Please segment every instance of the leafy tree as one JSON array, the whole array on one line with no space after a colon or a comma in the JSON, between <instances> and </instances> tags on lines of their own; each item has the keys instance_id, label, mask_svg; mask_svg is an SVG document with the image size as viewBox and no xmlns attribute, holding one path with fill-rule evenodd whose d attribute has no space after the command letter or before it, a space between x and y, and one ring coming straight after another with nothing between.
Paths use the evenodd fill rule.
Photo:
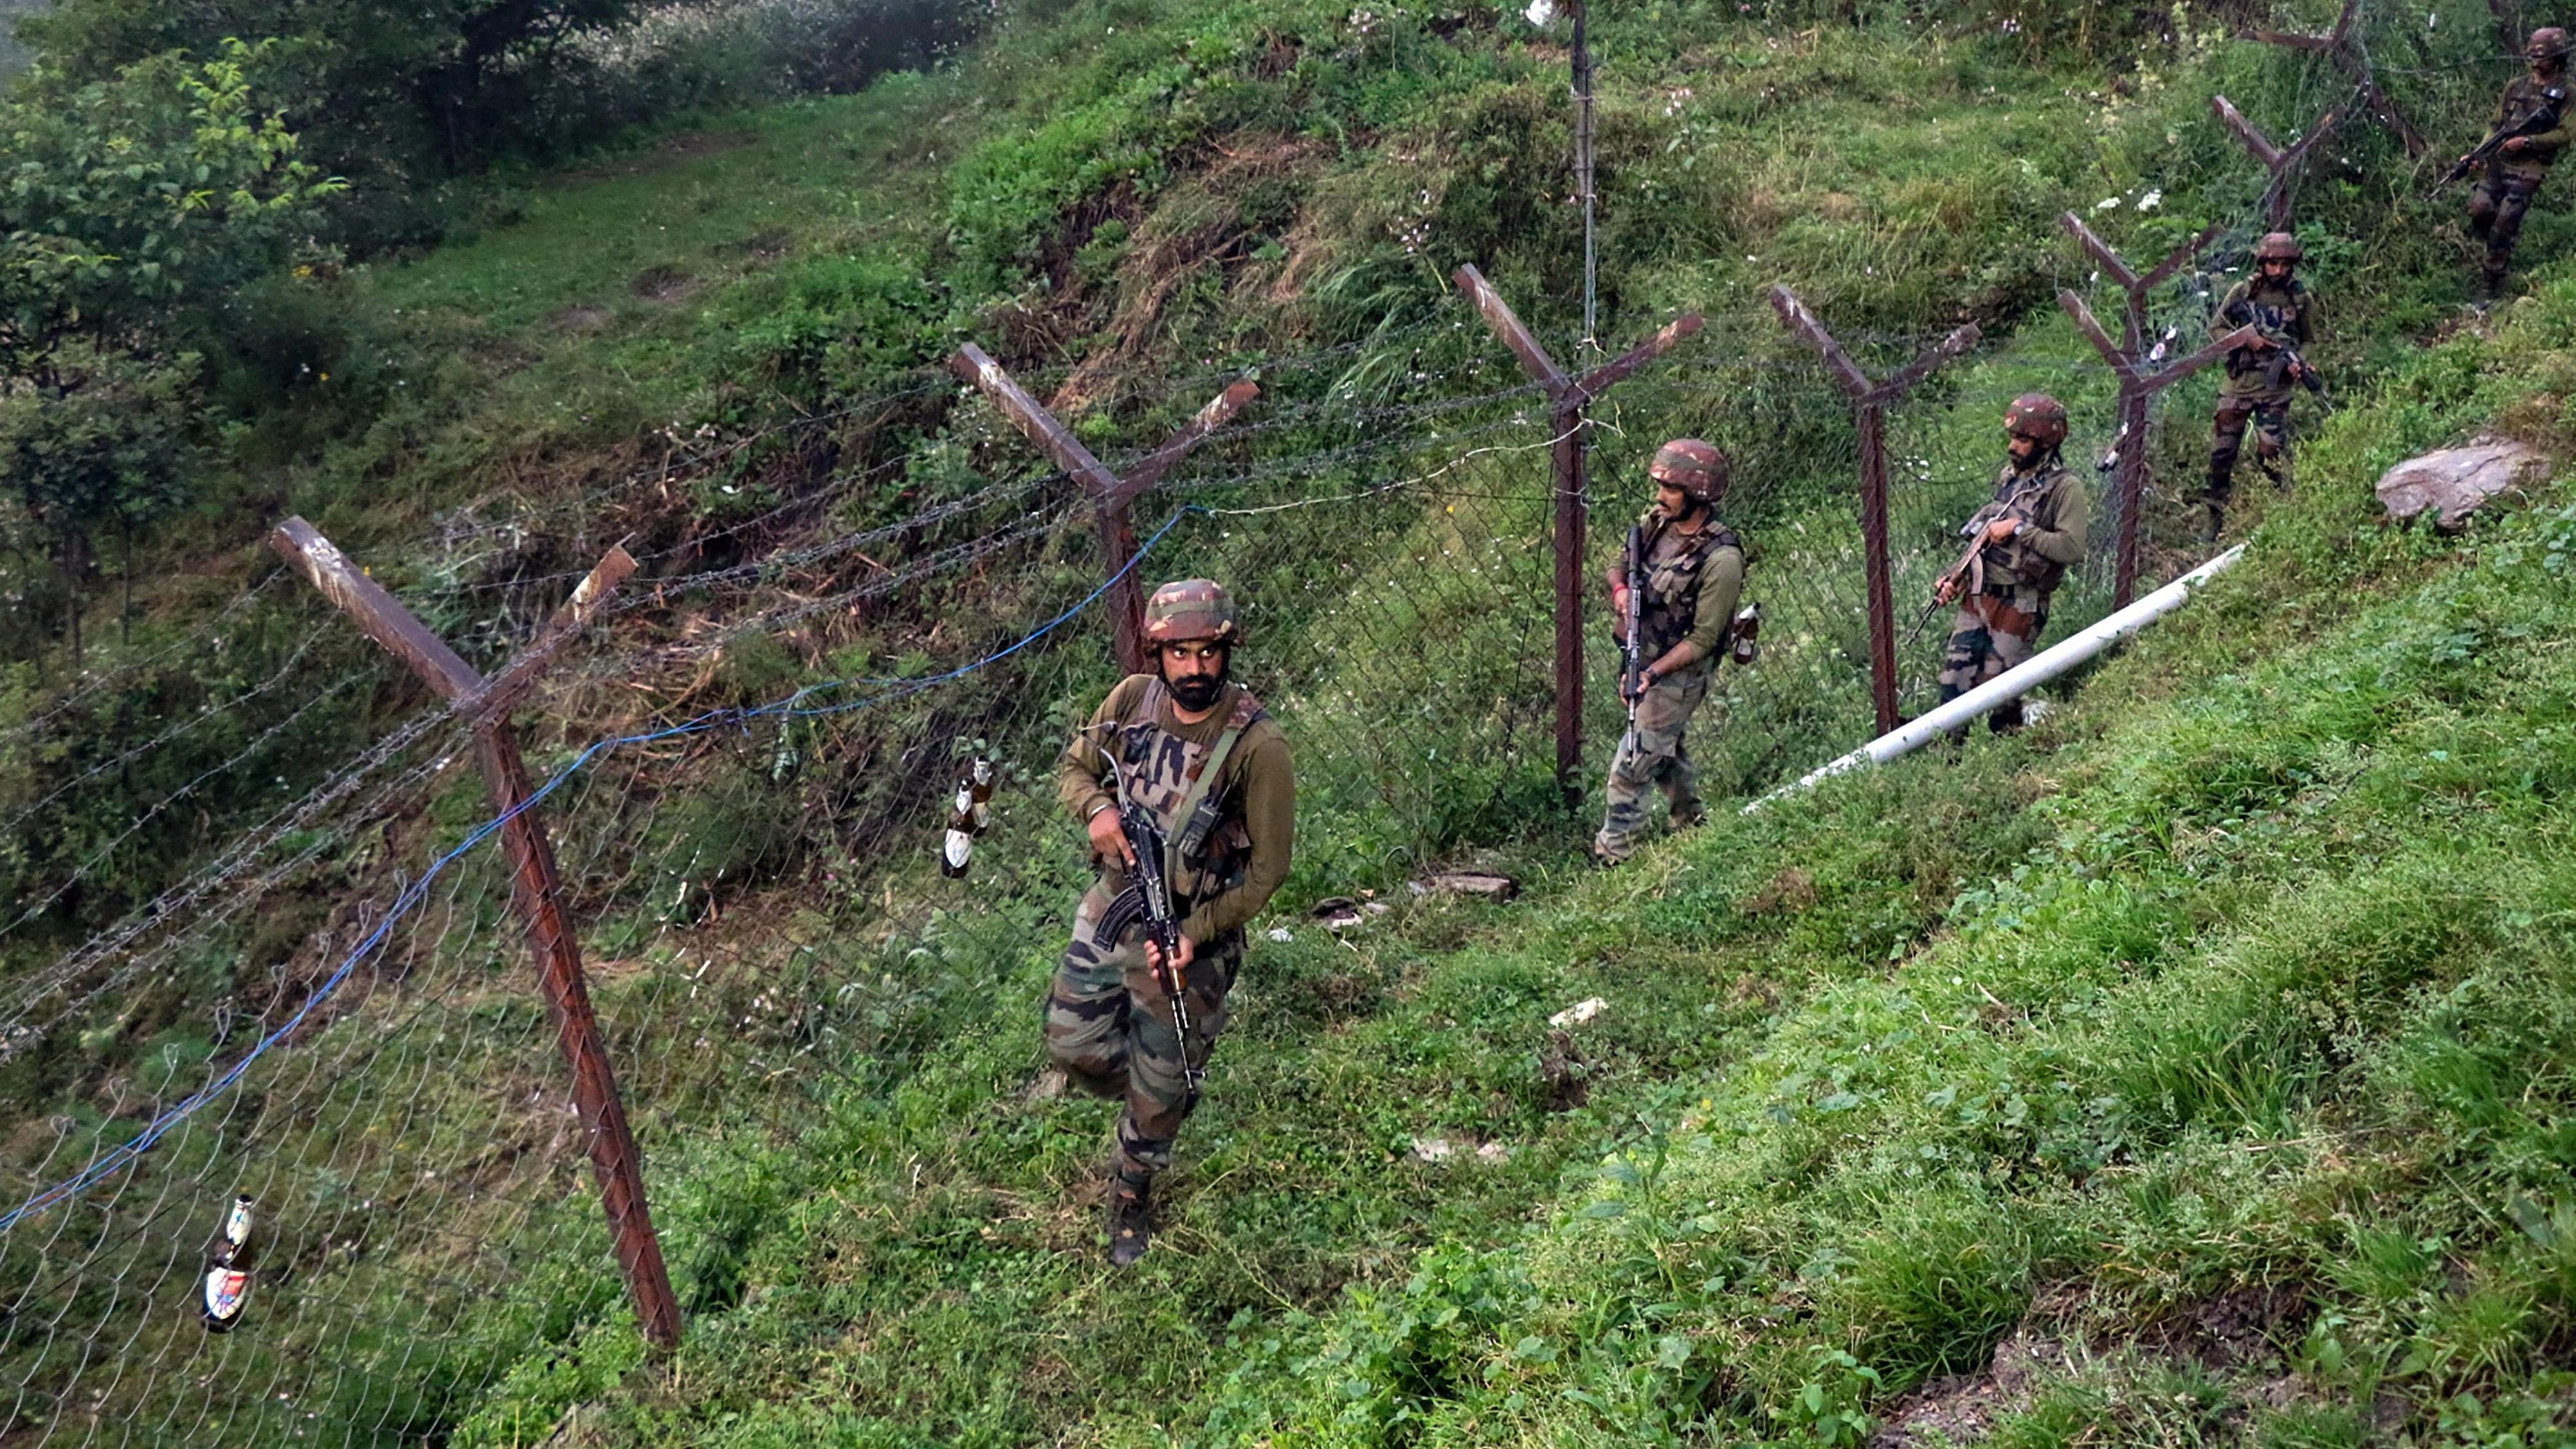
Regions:
<instances>
[{"instance_id":1,"label":"leafy tree","mask_svg":"<svg viewBox=\"0 0 2576 1449\"><path fill-rule=\"evenodd\" d=\"M180 52L148 57L105 79L52 95L46 86L0 107L0 365L10 378L54 386L52 355L74 335L131 348L146 345L174 307L200 301L275 264L309 225L311 203L337 189L297 157L297 141L276 112L262 114L251 93L246 70L269 49L230 41L217 59L198 63Z\"/></svg>"},{"instance_id":2,"label":"leafy tree","mask_svg":"<svg viewBox=\"0 0 2576 1449\"><path fill-rule=\"evenodd\" d=\"M200 370L194 355L170 355L165 341L175 315L276 264L310 226L313 204L336 187L298 158L296 137L252 96L248 73L267 49L232 41L211 61L172 52L139 60L108 78L73 87L38 87L0 107L0 458L22 526L46 535L67 590L77 597L94 528L112 518L132 529L180 501L196 452L189 436ZM77 605L69 609L74 649L79 645Z\"/></svg>"}]
</instances>

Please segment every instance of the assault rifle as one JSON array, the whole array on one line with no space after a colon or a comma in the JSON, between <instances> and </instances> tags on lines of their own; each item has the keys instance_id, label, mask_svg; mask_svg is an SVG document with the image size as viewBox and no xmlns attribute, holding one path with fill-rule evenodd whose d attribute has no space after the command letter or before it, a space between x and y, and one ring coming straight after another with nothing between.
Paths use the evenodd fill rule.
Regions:
<instances>
[{"instance_id":1,"label":"assault rifle","mask_svg":"<svg viewBox=\"0 0 2576 1449\"><path fill-rule=\"evenodd\" d=\"M2325 408L2332 409L2336 404L2317 370L2307 363L2299 351L2286 345L2276 345L2272 359L2266 364L2266 387L2278 387L2287 379L2294 378L2318 399Z\"/></svg>"},{"instance_id":2,"label":"assault rifle","mask_svg":"<svg viewBox=\"0 0 2576 1449\"><path fill-rule=\"evenodd\" d=\"M1644 657L1641 633L1644 540L1642 525L1632 525L1626 541L1626 565L1627 605L1624 612L1622 645L1623 665L1621 694L1627 705L1628 724L1633 733L1640 680L1648 662Z\"/></svg>"},{"instance_id":3,"label":"assault rifle","mask_svg":"<svg viewBox=\"0 0 2576 1449\"><path fill-rule=\"evenodd\" d=\"M1114 944L1141 921L1147 937L1160 952L1160 964L1153 969L1157 983L1167 994L1188 1093L1194 1102L1205 1076L1204 1063L1191 1063L1192 1023L1184 997L1182 973L1176 964L1182 934L1164 868L1165 839L1146 810L1129 802L1123 773L1110 761L1121 831L1134 860L1129 887L1114 897L1099 923L1100 939Z\"/></svg>"},{"instance_id":4,"label":"assault rifle","mask_svg":"<svg viewBox=\"0 0 2576 1449\"><path fill-rule=\"evenodd\" d=\"M2436 195L2503 148L2504 143L2516 137L2538 134L2556 128L2567 100L2564 87L2552 86L2542 91L2538 101L2527 115L2499 127L2440 177L2431 194Z\"/></svg>"}]
</instances>

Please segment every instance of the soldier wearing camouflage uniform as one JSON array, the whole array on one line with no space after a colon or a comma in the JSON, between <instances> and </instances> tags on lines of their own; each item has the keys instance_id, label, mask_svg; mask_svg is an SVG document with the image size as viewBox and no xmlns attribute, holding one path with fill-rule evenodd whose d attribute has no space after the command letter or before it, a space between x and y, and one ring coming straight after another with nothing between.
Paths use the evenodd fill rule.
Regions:
<instances>
[{"instance_id":1,"label":"soldier wearing camouflage uniform","mask_svg":"<svg viewBox=\"0 0 2576 1449\"><path fill-rule=\"evenodd\" d=\"M2275 232L2262 237L2255 249L2256 275L2234 285L2210 318L2213 338L2251 326L2256 338L2228 352L2215 419L2205 496L2204 541L2217 539L2232 492L2233 476L2249 421L2256 432L2257 465L2280 486L2287 487L2286 430L2293 385L2313 372L2301 355L2315 336L2317 319L2315 294L2295 273L2304 251L2291 233Z\"/></svg>"},{"instance_id":2,"label":"soldier wearing camouflage uniform","mask_svg":"<svg viewBox=\"0 0 2576 1449\"><path fill-rule=\"evenodd\" d=\"M1231 652L1242 638L1232 600L1215 582L1191 579L1157 589L1145 609L1145 635L1155 654L1155 672L1130 676L1117 685L1060 757L1058 797L1088 833L1099 878L1078 904L1073 933L1046 1000L1045 1037L1049 1056L1073 1083L1124 1102L1108 1189L1110 1260L1122 1267L1142 1256L1149 1240L1152 1177L1169 1166L1174 1136L1197 1103L1188 1068L1202 1066L1226 1020L1225 1001L1242 962L1246 925L1287 877L1293 845L1294 784L1285 734L1247 689L1228 680ZM1117 810L1121 782L1127 801L1149 812L1167 842L1165 870L1182 936L1174 959L1193 1040L1181 1042L1161 979L1162 953L1139 926L1106 940L1099 924L1128 884L1132 860ZM1204 842L1192 856L1184 837Z\"/></svg>"},{"instance_id":3,"label":"soldier wearing camouflage uniform","mask_svg":"<svg viewBox=\"0 0 2576 1449\"><path fill-rule=\"evenodd\" d=\"M2483 175L2469 202L2469 230L2487 248L2482 271L2482 296L2492 300L2501 290L2532 197L2572 135L2564 118L2545 132L2508 138L2484 164ZM2565 59L2571 45L2567 31L2557 27L2543 27L2532 32L2524 51L2531 72L2511 81L2500 99L2489 131L2520 122L2547 103L2543 93L2566 86Z\"/></svg>"},{"instance_id":4,"label":"soldier wearing camouflage uniform","mask_svg":"<svg viewBox=\"0 0 2576 1449\"><path fill-rule=\"evenodd\" d=\"M2009 455L1992 499L1973 515L1960 532L1977 543L1964 577L1945 577L1935 595L1939 603L1959 602L1939 679L1942 701L1948 702L2030 658L2047 616L2050 599L2066 568L2080 560L2085 550L2087 500L2080 482L2062 464L2059 451L2067 434L2067 410L2051 396L2035 393L2017 397L2004 413ZM2018 699L1992 712L1991 725L1998 733L2019 727L2024 714Z\"/></svg>"},{"instance_id":5,"label":"soldier wearing camouflage uniform","mask_svg":"<svg viewBox=\"0 0 2576 1449\"><path fill-rule=\"evenodd\" d=\"M1644 585L1637 622L1646 665L1633 684L1622 672L1621 695L1634 705L1633 725L1622 738L1608 775L1606 819L1594 842L1595 857L1609 865L1629 858L1644 827L1650 792L1659 786L1667 798L1672 828L1695 826L1704 814L1683 736L1690 717L1705 698L1743 587L1744 561L1740 539L1713 514L1729 479L1730 463L1719 449L1699 439L1678 439L1662 445L1648 469L1657 486L1657 503L1638 522ZM1628 560L1624 550L1609 572L1615 638L1624 652L1629 605Z\"/></svg>"}]
</instances>

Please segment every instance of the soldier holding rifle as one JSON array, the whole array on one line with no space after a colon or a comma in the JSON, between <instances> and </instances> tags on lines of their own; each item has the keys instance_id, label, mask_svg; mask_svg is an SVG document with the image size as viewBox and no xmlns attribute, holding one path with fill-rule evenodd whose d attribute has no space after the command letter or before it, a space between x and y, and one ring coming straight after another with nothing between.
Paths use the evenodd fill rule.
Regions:
<instances>
[{"instance_id":1,"label":"soldier holding rifle","mask_svg":"<svg viewBox=\"0 0 2576 1449\"><path fill-rule=\"evenodd\" d=\"M2231 495L2234 471L2249 422L2256 433L2257 464L2278 486L2288 487L2286 440L2288 410L2294 383L2323 395L2321 378L2303 355L2316 332L2316 301L2313 291L2295 274L2304 250L2290 232L2263 235L2254 251L2256 275L2233 286L2213 315L2209 327L2216 338L2250 327L2255 336L2227 353L2214 426L2205 493L2204 542L2217 540Z\"/></svg>"},{"instance_id":2,"label":"soldier holding rifle","mask_svg":"<svg viewBox=\"0 0 2576 1449\"><path fill-rule=\"evenodd\" d=\"M1740 539L1713 514L1729 480L1730 462L1716 446L1694 438L1664 443L1649 466L1658 501L1640 520L1609 575L1615 637L1625 659L1620 688L1631 719L1608 774L1606 819L1594 842L1595 857L1608 866L1628 859L1644 826L1649 792L1659 786L1667 797L1672 828L1689 828L1705 815L1683 737L1691 715L1705 698L1743 587L1744 561Z\"/></svg>"},{"instance_id":3,"label":"soldier holding rifle","mask_svg":"<svg viewBox=\"0 0 2576 1449\"><path fill-rule=\"evenodd\" d=\"M2571 137L2563 118L2569 36L2564 29L2552 26L2533 30L2524 49L2530 72L2510 82L2498 104L2490 135L2478 148L2462 158L2443 179L2444 184L2482 162L2485 172L2469 203L2469 230L2486 247L2480 295L2491 301L2501 290L2532 196Z\"/></svg>"},{"instance_id":4,"label":"soldier holding rifle","mask_svg":"<svg viewBox=\"0 0 2576 1449\"><path fill-rule=\"evenodd\" d=\"M1961 529L1970 542L1961 559L1935 586L1935 604L1959 603L1939 678L1943 703L1955 698L2030 658L2047 617L2050 600L2066 569L2081 559L2085 551L2087 502L2080 482L2062 465L2060 450L2069 430L2064 406L2046 393L2016 397L2004 414L2009 453L1992 498ZM2018 699L1996 709L1989 719L1998 734L2018 727L2023 719L2022 703Z\"/></svg>"},{"instance_id":5,"label":"soldier holding rifle","mask_svg":"<svg viewBox=\"0 0 2576 1449\"><path fill-rule=\"evenodd\" d=\"M1151 1183L1170 1163L1174 1136L1195 1106L1209 1053L1226 1020L1225 1000L1241 965L1246 927L1287 876L1293 844L1294 785L1286 736L1250 692L1229 678L1232 651L1243 638L1233 603L1222 587L1205 579L1166 584L1147 602L1144 635L1155 652L1155 672L1130 676L1117 685L1060 758L1059 798L1086 830L1100 875L1082 899L1046 1005L1045 1038L1050 1058L1075 1084L1124 1102L1108 1184L1109 1257L1114 1266L1133 1264L1149 1246Z\"/></svg>"}]
</instances>

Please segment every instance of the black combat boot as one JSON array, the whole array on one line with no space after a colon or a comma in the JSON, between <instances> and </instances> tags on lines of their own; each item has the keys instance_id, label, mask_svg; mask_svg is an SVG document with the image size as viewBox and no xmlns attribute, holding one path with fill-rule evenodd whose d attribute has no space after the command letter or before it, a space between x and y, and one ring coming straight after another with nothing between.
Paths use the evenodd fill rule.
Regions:
<instances>
[{"instance_id":1,"label":"black combat boot","mask_svg":"<svg viewBox=\"0 0 2576 1449\"><path fill-rule=\"evenodd\" d=\"M1136 1180L1113 1171L1108 1188L1107 1223L1110 1241L1108 1256L1112 1267L1130 1267L1146 1253L1151 1239L1150 1178Z\"/></svg>"},{"instance_id":2,"label":"black combat boot","mask_svg":"<svg viewBox=\"0 0 2576 1449\"><path fill-rule=\"evenodd\" d=\"M2215 544L2219 539L2223 528L2224 514L2224 505L2216 500L2209 500L2204 502L2202 523L2199 537L2202 544Z\"/></svg>"}]
</instances>

